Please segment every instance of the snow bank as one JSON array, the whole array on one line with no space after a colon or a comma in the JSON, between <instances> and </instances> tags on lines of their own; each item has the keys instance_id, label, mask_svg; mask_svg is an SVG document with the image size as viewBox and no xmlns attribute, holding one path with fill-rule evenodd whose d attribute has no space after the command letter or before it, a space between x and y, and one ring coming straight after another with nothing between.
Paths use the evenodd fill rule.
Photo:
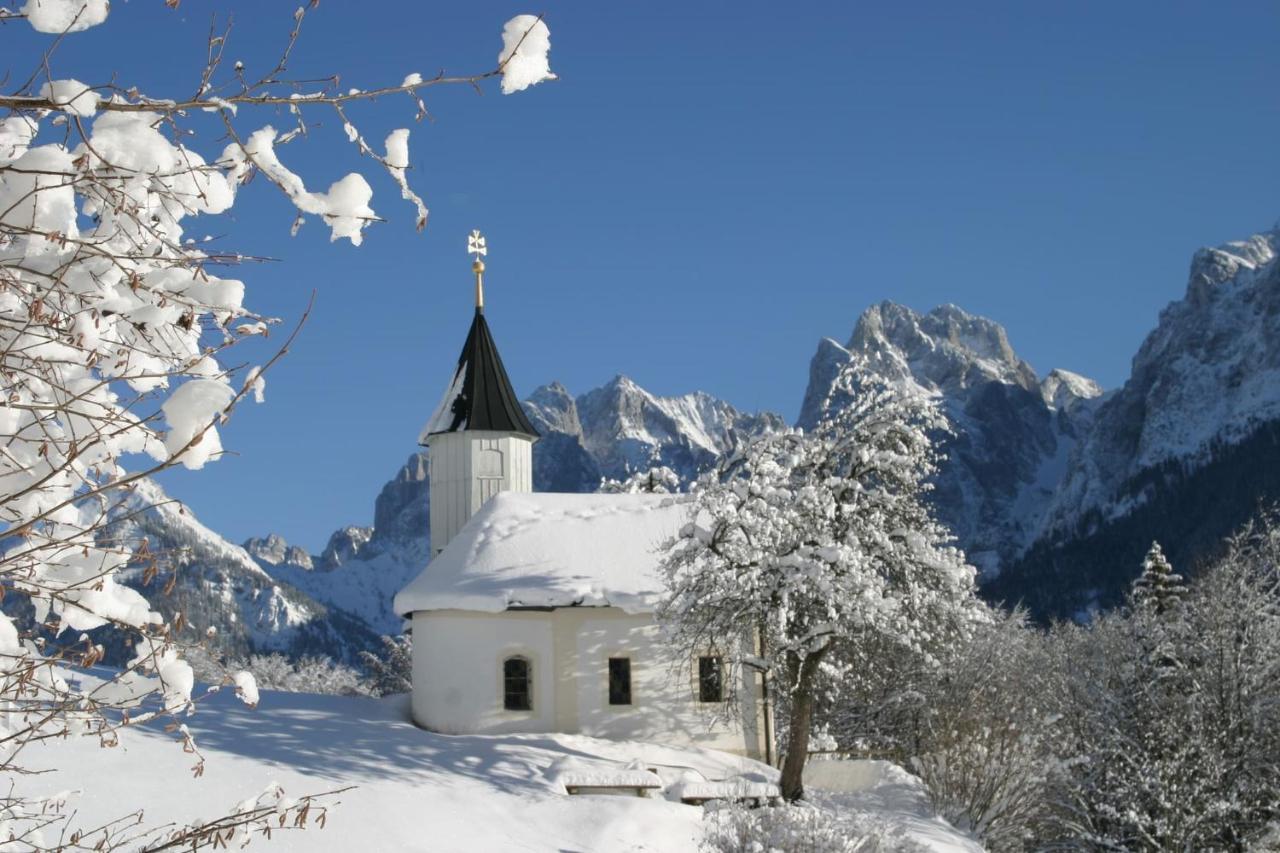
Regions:
<instances>
[{"instance_id":1,"label":"snow bank","mask_svg":"<svg viewBox=\"0 0 1280 853\"><path fill-rule=\"evenodd\" d=\"M417 850L446 851L509 850L535 851L586 850L609 853L642 849L678 853L697 851L708 823L705 810L656 797L568 796L557 783L557 769L607 766L680 767L709 780L738 776L776 780L777 771L755 761L706 749L679 749L648 743L607 741L574 735L443 736L418 729L409 722L405 696L389 700L262 692L257 710L246 707L227 689L203 703L186 722L207 763L199 779L189 773L193 758L160 724L122 731L119 748L101 749L96 737L74 737L30 746L33 769L53 771L30 777L32 794L53 795L71 788L85 791L68 802L81 826L93 826L144 806L148 825L212 817L275 781L289 798L350 787L330 813L325 828L277 831L263 848L273 851ZM978 851L945 824L896 807L892 778L883 811L852 811L937 851ZM869 809L879 789L871 790L848 809Z\"/></svg>"},{"instance_id":2,"label":"snow bank","mask_svg":"<svg viewBox=\"0 0 1280 853\"><path fill-rule=\"evenodd\" d=\"M947 821L935 814L923 783L920 779L892 762L872 760L811 760L805 769L806 798L819 808L838 815L865 815L874 817L873 823L887 834L901 839L905 847L943 853L981 853L983 847L976 840L952 827Z\"/></svg>"},{"instance_id":3,"label":"snow bank","mask_svg":"<svg viewBox=\"0 0 1280 853\"><path fill-rule=\"evenodd\" d=\"M686 519L689 505L672 495L630 494L571 494L502 492L486 503L425 569L395 597L394 610L403 615L422 610L455 609L497 613L510 607L616 606L630 613L650 612L663 587L657 573L660 549L677 534Z\"/></svg>"}]
</instances>

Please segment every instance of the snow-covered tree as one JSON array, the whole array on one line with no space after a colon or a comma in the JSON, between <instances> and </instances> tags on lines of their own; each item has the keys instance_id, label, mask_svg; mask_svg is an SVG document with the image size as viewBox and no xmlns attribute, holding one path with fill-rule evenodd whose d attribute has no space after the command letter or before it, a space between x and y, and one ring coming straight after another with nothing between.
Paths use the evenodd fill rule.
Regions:
<instances>
[{"instance_id":1,"label":"snow-covered tree","mask_svg":"<svg viewBox=\"0 0 1280 853\"><path fill-rule=\"evenodd\" d=\"M1224 556L1160 611L1136 591L1134 607L1105 616L1086 627L1062 626L1055 630L1063 652L1057 668L1064 731L1070 735L1059 749L1065 760L1057 793L1057 834L1041 840L1078 849L1171 850L1254 850L1280 815L1280 529L1269 515L1229 539Z\"/></svg>"},{"instance_id":2,"label":"snow-covered tree","mask_svg":"<svg viewBox=\"0 0 1280 853\"><path fill-rule=\"evenodd\" d=\"M935 808L952 823L975 834L992 853L1022 851L1048 818L1048 789L1053 779L1058 717L1047 712L1046 701L1057 687L1052 679L1042 634L1027 625L1024 613L1000 614L974 630L973 635L943 651L942 666L927 669L928 678L919 688L923 698L917 749L906 761L926 785Z\"/></svg>"},{"instance_id":3,"label":"snow-covered tree","mask_svg":"<svg viewBox=\"0 0 1280 853\"><path fill-rule=\"evenodd\" d=\"M410 692L412 688L412 644L409 636L401 635L394 637L384 635L381 639L383 647L380 653L362 651L359 656L366 671L366 687L374 696L383 696Z\"/></svg>"},{"instance_id":4,"label":"snow-covered tree","mask_svg":"<svg viewBox=\"0 0 1280 853\"><path fill-rule=\"evenodd\" d=\"M235 662L234 667L251 673L260 689L290 692L349 696L367 695L369 691L363 686L359 671L325 657L315 656L305 656L293 661L278 653L264 655L253 655L246 659Z\"/></svg>"},{"instance_id":5,"label":"snow-covered tree","mask_svg":"<svg viewBox=\"0 0 1280 853\"><path fill-rule=\"evenodd\" d=\"M660 465L644 471L634 472L624 480L602 479L598 492L604 493L647 493L664 494L677 493L682 489L679 475L669 467Z\"/></svg>"},{"instance_id":6,"label":"snow-covered tree","mask_svg":"<svg viewBox=\"0 0 1280 853\"><path fill-rule=\"evenodd\" d=\"M692 518L664 559L666 591L657 613L683 656L691 660L714 649L726 663L725 685L734 687L746 671L760 675L770 692L785 691L788 717L781 792L789 801L801 798L814 704L820 690L839 688L841 662L835 651L842 643L877 640L906 649L928 650L940 636L961 636L975 616L974 573L923 501L936 462L929 431L945 428L944 419L930 400L900 393L856 360L845 369L833 387L833 397L848 403L828 408L827 417L812 433L793 431L759 437L699 482L690 500Z\"/></svg>"},{"instance_id":7,"label":"snow-covered tree","mask_svg":"<svg viewBox=\"0 0 1280 853\"><path fill-rule=\"evenodd\" d=\"M0 410L0 586L6 609L0 616L0 700L5 710L0 769L14 781L0 796L0 824L14 848L43 849L71 837L81 848L110 849L147 843L188 848L242 841L251 828L317 813L315 805L270 792L216 821L150 833L135 820L93 828L60 825L61 804L29 797L21 759L27 744L67 736L94 737L111 747L128 727L191 712L195 679L176 638L186 619L120 582L126 567L157 590L173 575L145 541L122 539L110 522L128 509L130 493L141 479L171 466L200 469L222 454L221 431L242 400L263 398L266 372L289 346L261 364L234 368L227 354L238 342L266 335L275 322L246 307L244 282L221 274L241 256L187 236L190 226L230 211L256 173L285 194L302 217L318 216L333 238L360 244L375 215L369 181L356 171L317 191L280 159L283 146L317 130L307 117L326 110L349 143L387 172L422 227L428 208L409 184L408 128L394 129L376 149L347 116L347 105L390 94L409 98L422 118L424 89L454 82L474 86L499 76L504 93L553 77L547 64L548 30L539 17L520 15L506 23L496 69L457 77L410 74L401 82L366 91L337 89L337 81L293 81L286 68L310 6L296 10L286 49L257 75L244 62L224 62L230 30L211 34L189 94L136 91L103 70L87 84L53 72L80 31L106 22L108 0L28 0L17 9L0 9L0 25L9 37L29 25L49 47L33 73L5 73L11 89L0 93L0 350L4 396ZM104 649L90 631L111 628L134 649L127 666L112 679L70 678L68 670L100 661ZM251 705L258 700L253 677L244 672L225 675L226 684ZM227 143L198 151L199 131L213 129ZM175 736L201 761L187 728L174 719ZM292 127L280 132L265 121L264 111L286 116Z\"/></svg>"}]
</instances>

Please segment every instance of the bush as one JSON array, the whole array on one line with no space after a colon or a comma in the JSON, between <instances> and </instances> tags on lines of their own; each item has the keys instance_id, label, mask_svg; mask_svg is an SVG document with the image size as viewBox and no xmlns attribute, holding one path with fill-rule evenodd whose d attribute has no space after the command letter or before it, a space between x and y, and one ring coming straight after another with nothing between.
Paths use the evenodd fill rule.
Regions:
<instances>
[{"instance_id":1,"label":"bush","mask_svg":"<svg viewBox=\"0 0 1280 853\"><path fill-rule=\"evenodd\" d=\"M316 656L304 657L295 662L278 653L266 655L253 655L246 660L235 662L234 668L247 670L253 674L260 689L289 692L352 696L359 695L369 695L369 691L361 682L360 674L355 670L330 659Z\"/></svg>"},{"instance_id":2,"label":"bush","mask_svg":"<svg viewBox=\"0 0 1280 853\"><path fill-rule=\"evenodd\" d=\"M699 847L709 853L859 853L925 853L926 848L905 837L904 830L870 814L843 812L809 802L756 808L733 804L708 807L706 818L707 828Z\"/></svg>"},{"instance_id":3,"label":"bush","mask_svg":"<svg viewBox=\"0 0 1280 853\"><path fill-rule=\"evenodd\" d=\"M365 651L360 652L361 663L364 665L367 675L365 687L373 696L383 696L410 692L412 688L412 646L410 638L406 635L392 637L384 635L381 639L383 646L381 654Z\"/></svg>"}]
</instances>

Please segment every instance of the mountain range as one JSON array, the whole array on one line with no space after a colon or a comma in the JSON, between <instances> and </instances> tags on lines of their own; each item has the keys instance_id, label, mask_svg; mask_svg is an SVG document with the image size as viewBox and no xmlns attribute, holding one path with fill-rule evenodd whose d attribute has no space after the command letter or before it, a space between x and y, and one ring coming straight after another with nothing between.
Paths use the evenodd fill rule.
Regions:
<instances>
[{"instance_id":1,"label":"mountain range","mask_svg":"<svg viewBox=\"0 0 1280 853\"><path fill-rule=\"evenodd\" d=\"M1039 618L1078 617L1119 602L1152 538L1188 573L1213 554L1221 539L1280 491L1280 234L1280 228L1195 254L1184 296L1168 305L1133 359L1131 375L1122 387L1106 393L1096 382L1060 367L1041 376L1017 355L1001 325L948 304L923 313L886 301L865 310L844 342L823 338L811 360L806 390L795 426L812 427L842 365L858 357L901 388L937 399L951 422L952 434L940 437L944 459L930 499L980 573L983 590L991 599L1025 603ZM373 527L344 527L334 533L322 554L312 555L271 534L234 546L199 524L189 510L177 512L153 483L147 496L163 505L140 519L152 545L181 550L185 562L174 596L224 636L227 649L277 649L291 654L326 653L345 660L402 625L391 611L391 596L428 561L428 484L425 452L414 452L375 498ZM622 376L576 397L556 381L537 388L523 403L542 439L534 447L534 487L540 491L594 491L602 481L659 465L670 467L687 483L741 441L788 425L780 414L741 412L729 403L700 392L662 398Z\"/></svg>"}]
</instances>

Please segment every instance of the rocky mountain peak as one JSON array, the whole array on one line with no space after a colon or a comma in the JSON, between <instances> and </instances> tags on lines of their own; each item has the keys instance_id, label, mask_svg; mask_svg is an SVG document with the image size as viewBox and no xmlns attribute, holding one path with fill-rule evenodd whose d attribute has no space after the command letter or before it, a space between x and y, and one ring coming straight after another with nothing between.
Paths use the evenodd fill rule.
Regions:
<instances>
[{"instance_id":1,"label":"rocky mountain peak","mask_svg":"<svg viewBox=\"0 0 1280 853\"><path fill-rule=\"evenodd\" d=\"M632 472L660 465L670 467L687 480L705 468L742 438L785 425L782 418L774 413L747 414L703 391L668 397L652 394L626 376L618 375L608 383L577 398L577 408L582 427L582 445L598 466L602 476L621 480Z\"/></svg>"},{"instance_id":2,"label":"rocky mountain peak","mask_svg":"<svg viewBox=\"0 0 1280 853\"><path fill-rule=\"evenodd\" d=\"M535 428L543 435L553 432L576 436L582 436L582 428L578 413L576 401L566 388L560 382L556 381L539 387L524 401L524 408Z\"/></svg>"},{"instance_id":3,"label":"rocky mountain peak","mask_svg":"<svg viewBox=\"0 0 1280 853\"><path fill-rule=\"evenodd\" d=\"M1100 384L1093 380L1076 373L1055 367L1039 384L1040 395L1048 406L1057 411L1071 411L1082 402L1092 400L1102 396L1104 392Z\"/></svg>"},{"instance_id":4,"label":"rocky mountain peak","mask_svg":"<svg viewBox=\"0 0 1280 853\"><path fill-rule=\"evenodd\" d=\"M1272 231L1254 235L1245 240L1229 242L1216 247L1200 249L1193 255L1185 300L1190 305L1199 307L1207 304L1215 297L1222 286L1231 283L1245 283L1252 278L1251 274L1272 263L1280 252L1280 228Z\"/></svg>"},{"instance_id":5,"label":"rocky mountain peak","mask_svg":"<svg viewBox=\"0 0 1280 853\"><path fill-rule=\"evenodd\" d=\"M372 537L375 528L368 527L348 526L335 531L331 536L315 567L322 571L332 571L357 558L362 550Z\"/></svg>"},{"instance_id":6,"label":"rocky mountain peak","mask_svg":"<svg viewBox=\"0 0 1280 853\"><path fill-rule=\"evenodd\" d=\"M242 546L250 555L260 562L275 566L286 564L293 565L306 570L313 570L313 562L310 554L301 547L289 545L280 535L272 533L264 537L252 537L246 540Z\"/></svg>"},{"instance_id":7,"label":"rocky mountain peak","mask_svg":"<svg viewBox=\"0 0 1280 853\"><path fill-rule=\"evenodd\" d=\"M1054 371L1041 383L1034 370L1015 353L1002 326L948 303L923 314L891 301L869 307L859 318L846 346L824 338L810 364L810 379L797 425L809 429L819 421L838 373L854 358L865 358L873 372L909 391L938 399L954 431L940 438L946 458L935 480L933 498L940 519L950 527L974 564L989 578L1036 535L1070 451L1090 420L1091 408L1079 404L1102 393L1095 382L1065 370Z\"/></svg>"},{"instance_id":8,"label":"rocky mountain peak","mask_svg":"<svg viewBox=\"0 0 1280 853\"><path fill-rule=\"evenodd\" d=\"M1243 240L1197 251L1192 259L1185 297L1168 305L1133 359L1132 374L1123 386L1099 405L1089 438L1081 446L1052 508L1049 531L1059 535L1075 527L1094 509L1107 518L1123 512L1147 499L1137 484L1146 470L1175 459L1187 471L1205 463L1214 452L1246 438L1261 425L1280 417L1280 231L1269 231Z\"/></svg>"},{"instance_id":9,"label":"rocky mountain peak","mask_svg":"<svg viewBox=\"0 0 1280 853\"><path fill-rule=\"evenodd\" d=\"M970 314L952 304L942 305L923 315L905 306L886 301L868 308L858 320L846 349L868 356L877 367L902 378L910 377L931 390L967 387L993 380L1030 390L1036 387L1038 381L1034 370L1016 355L1002 326L990 319Z\"/></svg>"}]
</instances>

